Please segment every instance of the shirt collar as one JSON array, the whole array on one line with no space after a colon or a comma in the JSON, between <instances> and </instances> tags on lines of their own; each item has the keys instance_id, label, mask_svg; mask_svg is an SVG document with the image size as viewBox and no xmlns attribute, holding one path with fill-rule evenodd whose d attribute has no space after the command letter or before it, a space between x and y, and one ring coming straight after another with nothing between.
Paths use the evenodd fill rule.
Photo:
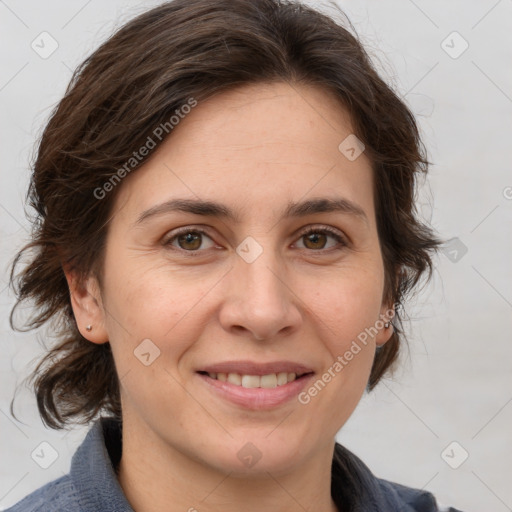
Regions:
<instances>
[{"instance_id":1,"label":"shirt collar","mask_svg":"<svg viewBox=\"0 0 512 512\"><path fill-rule=\"evenodd\" d=\"M134 512L129 503L118 481L115 470L120 460L122 443L121 428L121 423L113 418L103 417L96 421L73 456L71 462L70 475L79 494L80 507L83 512L92 512L112 510L119 512Z\"/></svg>"}]
</instances>

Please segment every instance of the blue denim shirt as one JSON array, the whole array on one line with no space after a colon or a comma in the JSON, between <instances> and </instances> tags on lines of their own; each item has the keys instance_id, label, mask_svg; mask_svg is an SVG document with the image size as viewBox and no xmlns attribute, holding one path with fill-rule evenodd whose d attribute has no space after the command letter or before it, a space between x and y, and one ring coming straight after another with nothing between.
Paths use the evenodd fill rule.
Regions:
<instances>
[{"instance_id":1,"label":"blue denim shirt","mask_svg":"<svg viewBox=\"0 0 512 512\"><path fill-rule=\"evenodd\" d=\"M116 470L121 459L122 439L121 423L111 418L103 417L96 421L73 456L69 473L40 487L5 512L134 512L128 501L117 479ZM456 512L461 512L454 509L440 509L437 505L434 496L429 492L407 487L375 477L361 460L337 442L333 459L331 491L334 502L344 512Z\"/></svg>"}]
</instances>

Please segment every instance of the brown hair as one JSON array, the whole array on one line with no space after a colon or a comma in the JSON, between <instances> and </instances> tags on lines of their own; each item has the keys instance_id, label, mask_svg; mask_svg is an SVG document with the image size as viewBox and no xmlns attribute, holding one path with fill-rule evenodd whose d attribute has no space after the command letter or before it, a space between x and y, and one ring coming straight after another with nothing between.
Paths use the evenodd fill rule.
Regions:
<instances>
[{"instance_id":1,"label":"brown hair","mask_svg":"<svg viewBox=\"0 0 512 512\"><path fill-rule=\"evenodd\" d=\"M75 322L63 266L69 267L82 278L92 272L102 283L102 259L112 205L120 186L98 199L98 190L133 157L133 151L143 146L150 135L192 97L199 102L219 92L245 84L279 81L317 85L335 94L351 116L355 134L363 141L374 170L375 209L385 271L385 298L389 304L400 304L427 270L429 280L433 271L430 253L441 243L416 216L414 196L417 177L427 172L428 165L413 114L374 69L358 38L334 19L300 3L281 0L173 0L142 14L119 29L76 69L65 94L52 113L39 142L27 198L36 212L31 241L17 253L11 272L11 281L18 299L11 313L11 327L16 308L26 299L33 299L37 313L25 324L29 330L50 321L58 342L42 359L32 374L39 412L45 424L58 430L72 418L79 423L89 423L101 410L121 419L119 383L109 343L97 345L82 337ZM393 319L394 331L390 340L377 351L368 384L370 391L396 359L403 334L401 307ZM28 249L34 254L19 274L14 274L21 256ZM147 158L142 158L133 169L143 164Z\"/></svg>"}]
</instances>

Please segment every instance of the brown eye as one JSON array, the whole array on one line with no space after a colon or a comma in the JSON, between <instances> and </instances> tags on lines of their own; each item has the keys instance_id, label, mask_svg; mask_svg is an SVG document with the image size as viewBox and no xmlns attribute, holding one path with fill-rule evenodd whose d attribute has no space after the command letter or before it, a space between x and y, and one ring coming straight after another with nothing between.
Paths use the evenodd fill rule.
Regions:
<instances>
[{"instance_id":1,"label":"brown eye","mask_svg":"<svg viewBox=\"0 0 512 512\"><path fill-rule=\"evenodd\" d=\"M194 250L198 249L201 245L201 234L193 232L188 233L183 235L178 236L177 239L180 248Z\"/></svg>"},{"instance_id":2,"label":"brown eye","mask_svg":"<svg viewBox=\"0 0 512 512\"><path fill-rule=\"evenodd\" d=\"M188 228L179 232L167 239L164 243L165 246L171 246L187 252L200 252L199 249L207 249L213 246L213 242L209 247L202 247L206 238L211 241L209 236L204 231L197 229L192 229Z\"/></svg>"},{"instance_id":3,"label":"brown eye","mask_svg":"<svg viewBox=\"0 0 512 512\"><path fill-rule=\"evenodd\" d=\"M327 238L326 234L314 232L303 236L305 242L305 246L309 249L321 249L325 246Z\"/></svg>"},{"instance_id":4,"label":"brown eye","mask_svg":"<svg viewBox=\"0 0 512 512\"><path fill-rule=\"evenodd\" d=\"M343 237L335 231L327 228L314 228L309 230L306 232L302 233L300 239L304 241L304 245L306 249L318 251L317 250L331 249L337 245L341 248L347 245ZM333 239L338 243L330 246L326 247L329 238Z\"/></svg>"},{"instance_id":5,"label":"brown eye","mask_svg":"<svg viewBox=\"0 0 512 512\"><path fill-rule=\"evenodd\" d=\"M169 246L177 250L190 255L194 253L200 254L204 249L208 249L214 246L213 240L208 236L206 232L200 229L195 229L187 228L177 232L162 243L165 246ZM348 245L344 237L336 231L329 228L324 227L322 228L311 228L300 235L299 240L304 240L304 247L298 247L316 252L334 250L340 250ZM206 240L210 240L210 246L203 247ZM329 239L336 241L328 247Z\"/></svg>"}]
</instances>

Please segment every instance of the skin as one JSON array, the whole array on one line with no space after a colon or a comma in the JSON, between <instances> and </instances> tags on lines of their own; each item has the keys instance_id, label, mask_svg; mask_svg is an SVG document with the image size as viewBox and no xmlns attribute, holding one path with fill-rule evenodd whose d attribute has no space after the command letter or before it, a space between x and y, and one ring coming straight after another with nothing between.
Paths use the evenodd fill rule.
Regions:
<instances>
[{"instance_id":1,"label":"skin","mask_svg":"<svg viewBox=\"0 0 512 512\"><path fill-rule=\"evenodd\" d=\"M350 118L335 98L321 88L278 83L251 85L217 95L195 106L145 164L122 181L108 232L102 286L91 275L81 287L71 273L67 273L75 316L82 334L94 344L110 341L121 384L123 416L123 450L118 481L136 512L201 510L337 511L330 494L330 470L336 434L351 415L365 390L377 345L383 345L392 335L392 328L382 328L342 370L306 405L294 399L272 410L254 411L229 403L212 391L195 372L203 365L229 360L275 361L284 359L309 365L319 378L367 327L373 326L393 305L383 303L384 271L376 224L371 163L364 153L352 162L337 147L352 131ZM146 209L175 198L216 200L239 213L240 222L178 211L155 216L138 225L135 221ZM361 206L368 221L343 212L314 213L303 217L285 219L280 216L290 200L343 197ZM133 353L143 339L151 339L161 354L147 367ZM250 235L264 251L250 264L237 254L235 249ZM249 441L261 452L261 459L251 467L243 466L236 453ZM344 246L329 234L316 239L301 235L303 229L330 226L346 239ZM208 232L196 241L170 240L178 227L203 228Z\"/></svg>"}]
</instances>

